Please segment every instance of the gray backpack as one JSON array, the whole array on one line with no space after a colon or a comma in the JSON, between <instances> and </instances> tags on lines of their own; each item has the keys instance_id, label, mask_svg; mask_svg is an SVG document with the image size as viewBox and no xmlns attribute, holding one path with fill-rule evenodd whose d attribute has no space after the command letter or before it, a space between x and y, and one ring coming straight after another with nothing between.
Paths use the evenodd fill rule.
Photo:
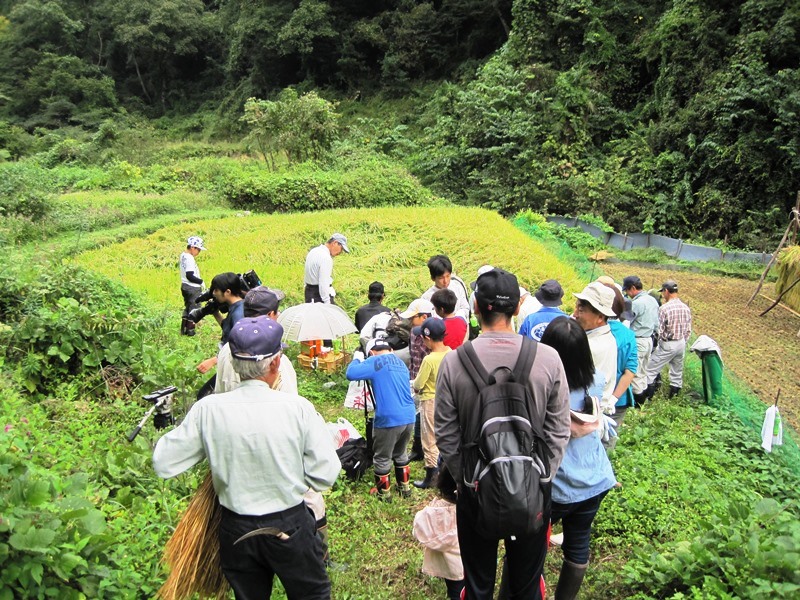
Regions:
<instances>
[{"instance_id":1,"label":"gray backpack","mask_svg":"<svg viewBox=\"0 0 800 600\"><path fill-rule=\"evenodd\" d=\"M463 479L469 493L477 498L478 510L475 529L485 537L496 539L530 535L539 532L549 519L551 484L549 460L553 455L545 443L542 425L536 422L529 413L531 393L526 384L535 356L538 343L528 338L523 338L521 352L514 368L499 367L489 374L479 360L471 342L466 342L457 349L457 355L478 389L479 431L475 441L462 444L463 458ZM501 383L497 377L501 370L509 373Z\"/></svg>"}]
</instances>

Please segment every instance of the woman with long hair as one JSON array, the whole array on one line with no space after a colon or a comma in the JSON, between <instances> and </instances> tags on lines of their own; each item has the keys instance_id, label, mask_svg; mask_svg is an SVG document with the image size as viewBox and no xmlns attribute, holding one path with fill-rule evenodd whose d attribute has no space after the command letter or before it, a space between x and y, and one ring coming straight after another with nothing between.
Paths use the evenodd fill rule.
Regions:
<instances>
[{"instance_id":1,"label":"woman with long hair","mask_svg":"<svg viewBox=\"0 0 800 600\"><path fill-rule=\"evenodd\" d=\"M576 320L568 318L557 318L550 323L544 333L541 342L554 348L561 357L570 391L571 425L571 438L566 449L564 458L553 481L551 523L563 522L562 550L564 557L555 594L556 600L571 600L577 597L589 562L589 544L592 523L606 494L617 484L612 467L601 441L599 429L603 419L597 399L602 396L604 377L595 371L587 336Z\"/></svg>"}]
</instances>

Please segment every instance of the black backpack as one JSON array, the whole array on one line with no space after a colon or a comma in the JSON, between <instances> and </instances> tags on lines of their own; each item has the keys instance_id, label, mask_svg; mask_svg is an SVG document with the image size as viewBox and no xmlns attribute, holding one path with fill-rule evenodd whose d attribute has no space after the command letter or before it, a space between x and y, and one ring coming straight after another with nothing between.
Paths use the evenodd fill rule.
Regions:
<instances>
[{"instance_id":1,"label":"black backpack","mask_svg":"<svg viewBox=\"0 0 800 600\"><path fill-rule=\"evenodd\" d=\"M475 441L462 444L463 456L463 479L468 491L477 498L478 510L475 527L485 538L496 539L529 535L539 532L549 518L551 483L549 460L553 455L545 443L542 425L534 420L529 413L531 393L526 384L535 358L537 343L528 338L523 338L521 351L513 370L503 366L488 374L477 356L471 342L466 342L456 350L459 358L478 389L479 433ZM498 381L496 376L501 369L510 373L505 381Z\"/></svg>"},{"instance_id":2,"label":"black backpack","mask_svg":"<svg viewBox=\"0 0 800 600\"><path fill-rule=\"evenodd\" d=\"M336 451L346 476L348 480L355 481L359 480L373 464L373 457L365 438L360 438L356 439L349 439Z\"/></svg>"},{"instance_id":3,"label":"black backpack","mask_svg":"<svg viewBox=\"0 0 800 600\"><path fill-rule=\"evenodd\" d=\"M401 317L397 309L391 310L391 316L386 326L384 339L391 346L393 350L399 350L408 347L409 343L411 324L410 320Z\"/></svg>"}]
</instances>

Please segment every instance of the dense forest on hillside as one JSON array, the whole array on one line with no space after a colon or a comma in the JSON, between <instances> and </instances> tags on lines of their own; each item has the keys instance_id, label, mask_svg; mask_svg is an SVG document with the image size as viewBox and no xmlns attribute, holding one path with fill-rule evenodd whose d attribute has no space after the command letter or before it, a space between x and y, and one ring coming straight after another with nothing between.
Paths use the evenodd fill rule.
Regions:
<instances>
[{"instance_id":1,"label":"dense forest on hillside","mask_svg":"<svg viewBox=\"0 0 800 600\"><path fill-rule=\"evenodd\" d=\"M248 97L273 98L289 86L355 105L377 98L394 99L398 108L374 126L375 148L404 163L436 192L459 202L484 205L508 215L524 207L560 213L596 213L620 231L642 230L771 250L795 201L800 165L800 0L437 0L328 1L134 0L126 2L67 0L0 0L0 161L18 161L65 137L92 136L122 115L206 117L194 128L218 138L237 139L245 133L240 117ZM402 99L417 99L411 111Z\"/></svg>"}]
</instances>

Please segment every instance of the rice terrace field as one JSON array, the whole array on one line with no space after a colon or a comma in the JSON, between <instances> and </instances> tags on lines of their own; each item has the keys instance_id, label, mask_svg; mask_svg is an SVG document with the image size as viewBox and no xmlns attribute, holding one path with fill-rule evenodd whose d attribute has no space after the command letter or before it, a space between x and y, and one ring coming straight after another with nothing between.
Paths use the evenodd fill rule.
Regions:
<instances>
[{"instance_id":1,"label":"rice terrace field","mask_svg":"<svg viewBox=\"0 0 800 600\"><path fill-rule=\"evenodd\" d=\"M646 287L658 288L663 281L670 279L678 281L682 298L693 310L693 333L697 335L706 334L720 344L726 368L748 384L765 404L772 404L779 387L781 391L779 405L782 416L796 430L800 429L800 339L796 336L800 328L800 317L778 305L763 317L757 316L773 303L763 296L775 299L774 284L768 282L750 306L745 306L756 287L756 282L742 279L694 273L690 271L673 271L661 268L643 268L617 263L603 264L604 270L618 281L627 275L638 274Z\"/></svg>"},{"instance_id":2,"label":"rice terrace field","mask_svg":"<svg viewBox=\"0 0 800 600\"><path fill-rule=\"evenodd\" d=\"M20 359L30 397L17 393L16 380L0 381L7 468L16 479L0 518L30 526L26 538L17 538L10 555L0 550L1 574L19 589L43 591L17 597L44 597L45 583L66 598L152 599L167 575L160 555L191 495L205 474L203 465L167 482L157 478L151 467L152 446L161 434L148 424L132 445L124 438L146 409L140 395L171 383L180 387L175 412L181 418L204 379L193 366L216 351L219 329L210 317L199 324L197 337L178 336L180 308L177 258L188 235L201 234L208 249L197 260L206 282L218 272L256 270L264 282L287 292L285 307L301 302L304 255L334 231L346 233L352 252L334 260L336 298L349 314L366 301L367 284L376 279L386 284L388 307L404 307L430 285L425 263L432 254L446 253L467 283L485 262L509 269L532 291L546 278L558 278L566 289L565 310L573 310L572 293L586 285L593 267L570 249L528 235L492 211L439 204L428 207L352 209L266 215L218 209L193 221L165 218L160 224L93 244L93 249L66 256L51 278L25 284L19 294L45 304L56 297L58 309L36 308L23 320L22 334L48 341ZM800 481L797 467L786 464L797 444L768 456L760 449L758 435L724 410L697 402L699 361L687 358L686 393L670 401L659 393L642 411L629 411L611 459L622 487L609 493L594 523L591 564L581 592L581 598L675 599L698 598L791 598L800 588L796 571L800 526L794 515ZM779 308L758 320L766 300L744 309L754 282L617 264L602 265L617 280L634 272L653 288L672 276L694 312L696 334L706 333L721 343L727 371L749 384L765 403L779 386L783 389L781 406L788 422L798 424L798 318ZM341 477L326 496L332 555L349 568L331 572L334 598L351 600L444 598L444 583L421 573L422 551L410 532L413 517L435 494L417 490L411 499L386 505L369 497L370 477L352 484ZM328 422L344 416L363 431L363 414L342 407L347 384L343 375L298 371L300 394L308 398ZM69 351L84 358L82 376L43 387L43 380L72 359ZM561 551L554 547L547 557L545 576L552 591L561 563ZM96 370L91 348L102 350L106 367ZM423 477L422 463L412 463L412 480ZM70 332L85 328L95 332L82 339ZM286 354L293 359L299 349L291 344ZM45 335L57 323L52 344Z\"/></svg>"}]
</instances>

